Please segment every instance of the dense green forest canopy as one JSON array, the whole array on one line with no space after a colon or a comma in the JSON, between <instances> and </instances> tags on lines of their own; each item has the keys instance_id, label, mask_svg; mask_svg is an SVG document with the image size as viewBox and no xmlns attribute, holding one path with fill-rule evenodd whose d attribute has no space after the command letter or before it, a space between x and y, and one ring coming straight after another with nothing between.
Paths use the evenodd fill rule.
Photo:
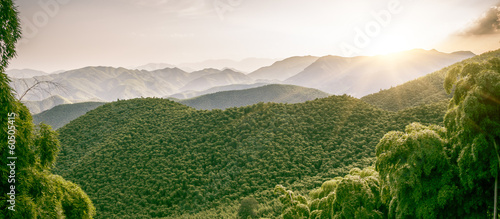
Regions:
<instances>
[{"instance_id":1,"label":"dense green forest canopy","mask_svg":"<svg viewBox=\"0 0 500 219\"><path fill-rule=\"evenodd\" d=\"M417 121L428 124L441 123L444 112L432 114L421 112L425 106L403 112L395 113L378 109L355 98L347 96L332 96L298 104L262 103L247 107L208 111L198 110L164 99L147 98L113 102L97 108L59 129L62 147L56 170L61 175L77 182L90 196L96 206L99 217L159 217L185 213L194 213L261 192L262 196L273 198L271 189L277 184L290 185L312 176L316 178L301 185L307 189L313 188L325 180L347 173L351 167L364 167L371 164L375 155L375 146L384 133L393 130L402 130L407 123Z\"/></svg>"}]
</instances>

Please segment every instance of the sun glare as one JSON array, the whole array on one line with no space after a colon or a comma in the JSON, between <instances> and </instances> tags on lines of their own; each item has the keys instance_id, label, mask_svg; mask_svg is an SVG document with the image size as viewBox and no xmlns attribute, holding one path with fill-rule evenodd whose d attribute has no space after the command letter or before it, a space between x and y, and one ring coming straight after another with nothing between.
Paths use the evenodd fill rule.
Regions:
<instances>
[{"instance_id":1,"label":"sun glare","mask_svg":"<svg viewBox=\"0 0 500 219\"><path fill-rule=\"evenodd\" d=\"M387 55L408 50L415 49L404 37L398 36L385 36L377 39L373 41L373 45L369 50L368 52L373 55Z\"/></svg>"}]
</instances>

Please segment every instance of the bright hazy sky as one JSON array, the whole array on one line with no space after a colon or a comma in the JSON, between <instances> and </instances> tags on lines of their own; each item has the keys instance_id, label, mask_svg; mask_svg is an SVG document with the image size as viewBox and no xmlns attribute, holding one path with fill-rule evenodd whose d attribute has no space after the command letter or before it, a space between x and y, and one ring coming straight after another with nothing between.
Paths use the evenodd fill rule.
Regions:
<instances>
[{"instance_id":1,"label":"bright hazy sky","mask_svg":"<svg viewBox=\"0 0 500 219\"><path fill-rule=\"evenodd\" d=\"M17 45L18 57L10 62L10 69L32 68L49 72L63 69L67 70L87 66L135 66L155 62L174 64L203 61L209 59L226 59L239 60L250 57L265 58L284 58L292 56L313 55L318 56L331 55L352 56L381 54L416 48L431 49L447 52L469 50L477 54L500 48L500 36L498 16L500 2L496 0L284 0L13 0L18 5L24 30L24 39Z\"/></svg>"}]
</instances>

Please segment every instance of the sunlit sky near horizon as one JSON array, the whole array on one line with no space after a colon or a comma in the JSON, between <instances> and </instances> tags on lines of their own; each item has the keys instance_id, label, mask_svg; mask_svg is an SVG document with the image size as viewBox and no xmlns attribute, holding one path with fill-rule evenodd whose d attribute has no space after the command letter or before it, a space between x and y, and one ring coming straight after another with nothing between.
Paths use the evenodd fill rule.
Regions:
<instances>
[{"instance_id":1,"label":"sunlit sky near horizon","mask_svg":"<svg viewBox=\"0 0 500 219\"><path fill-rule=\"evenodd\" d=\"M499 0L363 0L346 1L335 0L175 0L14 0L19 9L23 27L23 38L17 47L18 57L11 61L9 69L30 68L49 72L63 69L67 70L87 66L136 66L148 63L167 63L175 65L186 62L197 62L212 59L225 59L240 60L251 57L280 59L293 56L312 55L318 56L331 55L350 56L383 54L416 48L435 49L445 52L468 50L477 54L500 48Z\"/></svg>"}]
</instances>

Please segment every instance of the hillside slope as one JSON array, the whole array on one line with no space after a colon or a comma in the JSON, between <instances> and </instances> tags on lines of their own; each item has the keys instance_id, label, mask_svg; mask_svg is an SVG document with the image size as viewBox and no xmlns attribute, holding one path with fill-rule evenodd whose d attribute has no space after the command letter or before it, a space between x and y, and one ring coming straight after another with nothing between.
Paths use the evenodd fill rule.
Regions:
<instances>
[{"instance_id":1,"label":"hillside slope","mask_svg":"<svg viewBox=\"0 0 500 219\"><path fill-rule=\"evenodd\" d=\"M261 102L290 103L298 103L325 97L330 95L318 90L290 85L271 85L267 86L244 90L220 92L208 95L204 95L199 97L185 100L178 100L176 101L196 109L223 109L233 107L247 106ZM59 105L37 114L33 115L34 123L37 124L41 122L51 125L53 129L57 129L89 111L97 107L105 104L105 102L87 102L71 104L69 101L68 104Z\"/></svg>"},{"instance_id":2,"label":"hillside slope","mask_svg":"<svg viewBox=\"0 0 500 219\"><path fill-rule=\"evenodd\" d=\"M368 56L362 56L349 58L334 56L328 56L322 57L298 74L284 81L284 83L319 89L325 92L338 95L343 94L347 94L356 97L360 97L377 92L381 89L386 89L398 85L425 75L462 60L474 56L474 54L469 52L443 53L433 50L428 51L419 49L415 49L390 55Z\"/></svg>"},{"instance_id":3,"label":"hillside slope","mask_svg":"<svg viewBox=\"0 0 500 219\"><path fill-rule=\"evenodd\" d=\"M42 122L46 124L51 126L54 130L58 129L71 121L98 107L105 104L105 102L86 102L82 103L66 104L59 105L49 110L33 115L33 123L38 124Z\"/></svg>"},{"instance_id":4,"label":"hillside slope","mask_svg":"<svg viewBox=\"0 0 500 219\"><path fill-rule=\"evenodd\" d=\"M333 96L297 104L262 103L246 107L207 111L201 111L164 99L137 99L114 102L103 105L74 120L59 130L61 142L61 152L55 171L65 177L78 183L89 194L97 209L98 218L115 218L160 217L193 213L223 205L253 194L271 198L273 192L265 192L277 184L289 185L299 181L304 188L313 188L321 182L344 173L350 168L366 166L374 155L374 148L380 138L389 130L401 130L409 122L439 123L443 115L433 118L429 115L419 120L418 115L428 115L427 113L399 114L383 111L352 97L344 96ZM315 178L305 183L301 180Z\"/></svg>"},{"instance_id":5,"label":"hillside slope","mask_svg":"<svg viewBox=\"0 0 500 219\"><path fill-rule=\"evenodd\" d=\"M452 68L458 65L463 65L470 62L479 62L492 57L500 57L500 50L496 50L479 55L462 61L422 77L382 91L362 97L361 100L386 110L396 111L424 104L432 103L444 100L451 98L445 91L443 87L444 79L447 71Z\"/></svg>"},{"instance_id":6,"label":"hillside slope","mask_svg":"<svg viewBox=\"0 0 500 219\"><path fill-rule=\"evenodd\" d=\"M189 99L177 101L179 102L196 109L224 109L234 107L249 106L260 102L289 103L299 103L329 96L329 94L323 92L315 89L307 88L291 85L280 85L274 84L260 87L242 90L217 92L218 93L209 94Z\"/></svg>"}]
</instances>

